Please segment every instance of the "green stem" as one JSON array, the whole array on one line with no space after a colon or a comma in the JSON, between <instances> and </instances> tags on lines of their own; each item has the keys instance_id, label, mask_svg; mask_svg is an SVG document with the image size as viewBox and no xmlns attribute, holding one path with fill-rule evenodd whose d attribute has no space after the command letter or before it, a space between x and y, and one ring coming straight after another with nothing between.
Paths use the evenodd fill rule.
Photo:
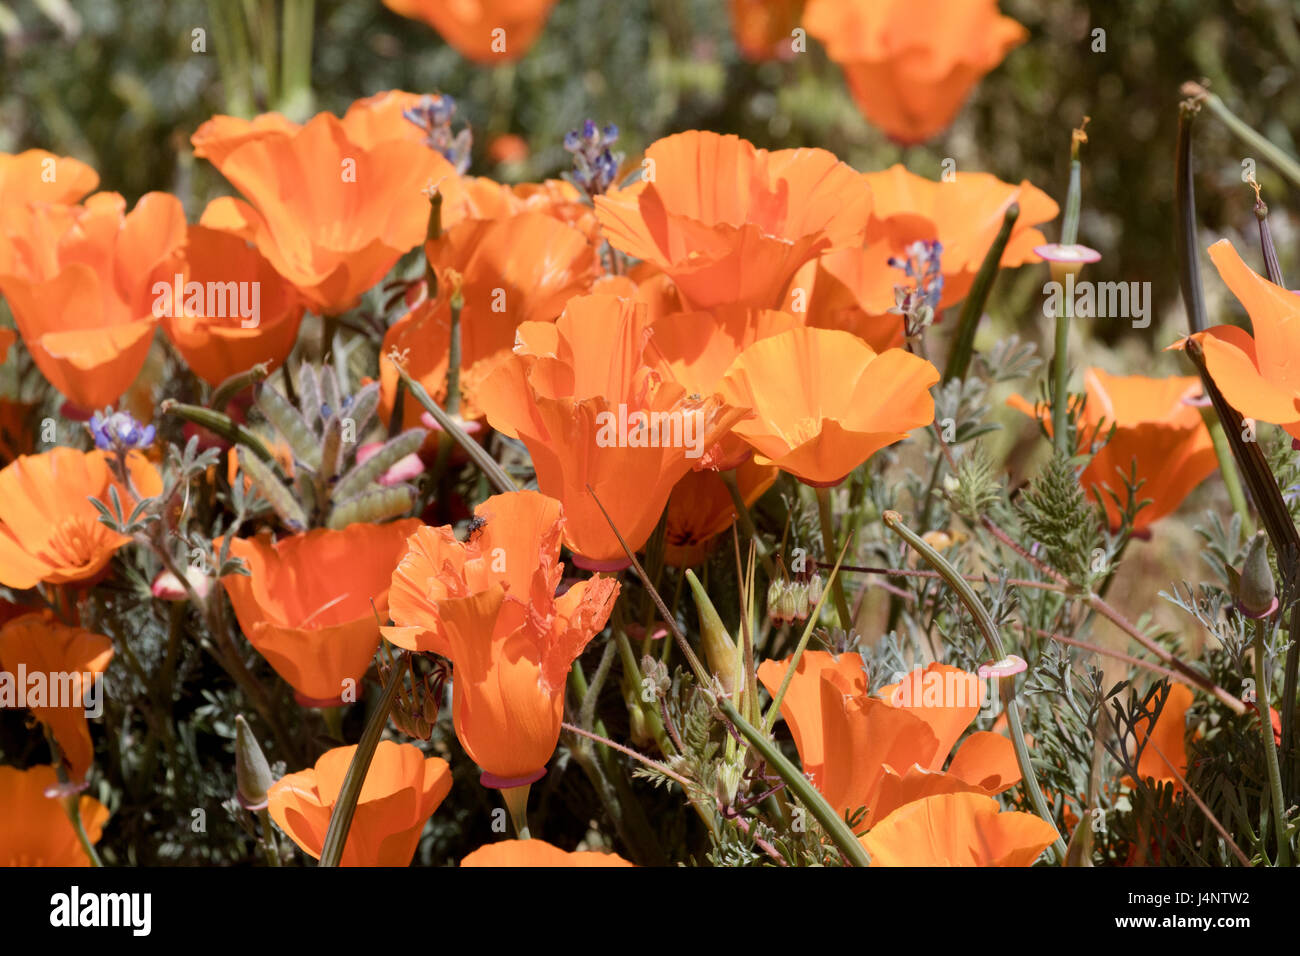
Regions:
<instances>
[{"instance_id":1,"label":"green stem","mask_svg":"<svg viewBox=\"0 0 1300 956\"><path fill-rule=\"evenodd\" d=\"M1001 660L1006 656L996 624L974 591L961 575L932 547L905 525L897 512L887 510L881 518L887 527L901 538L932 566L954 591L973 618L988 646L994 660ZM1037 814L1055 828L1055 824L1036 777L1024 736L1018 705L1015 701L1008 701L1006 711L1010 733L1025 791ZM1066 858L1065 844L1059 833L1052 846L1058 862L1064 862Z\"/></svg>"},{"instance_id":2,"label":"green stem","mask_svg":"<svg viewBox=\"0 0 1300 956\"><path fill-rule=\"evenodd\" d=\"M394 662L382 696L367 723L346 774L330 819L318 866L331 867L339 865L365 777L388 719L391 707L406 670L399 662Z\"/></svg>"},{"instance_id":3,"label":"green stem","mask_svg":"<svg viewBox=\"0 0 1300 956\"><path fill-rule=\"evenodd\" d=\"M831 489L826 487L816 487L816 493L824 552L827 557L835 551L835 539L830 495ZM847 632L853 627L853 620L843 588L842 577L835 575L829 585L832 589L841 627Z\"/></svg>"},{"instance_id":4,"label":"green stem","mask_svg":"<svg viewBox=\"0 0 1300 956\"><path fill-rule=\"evenodd\" d=\"M1004 212L1002 224L994 241L986 253L963 305L953 343L943 375L942 382L965 377L972 357L975 335L989 295L998 274L1001 259L1020 211L1018 204L1012 203Z\"/></svg>"},{"instance_id":5,"label":"green stem","mask_svg":"<svg viewBox=\"0 0 1300 956\"><path fill-rule=\"evenodd\" d=\"M718 472L727 488L735 507L738 521L746 536L753 542L769 580L775 577L775 569L766 546L761 539L748 507L745 503L739 487L736 471L732 470Z\"/></svg>"},{"instance_id":6,"label":"green stem","mask_svg":"<svg viewBox=\"0 0 1300 956\"><path fill-rule=\"evenodd\" d=\"M1290 867L1290 842L1285 820L1286 805L1283 795L1279 762L1270 714L1270 699L1266 661L1266 644L1269 627L1266 619L1256 619L1254 623L1254 665L1258 713L1266 758L1271 794L1272 813L1277 846L1277 866Z\"/></svg>"},{"instance_id":7,"label":"green stem","mask_svg":"<svg viewBox=\"0 0 1300 956\"><path fill-rule=\"evenodd\" d=\"M1254 533L1254 522L1246 499L1238 470L1220 420L1210 409L1204 416L1218 462L1222 478L1232 506L1241 521L1242 540L1248 540Z\"/></svg>"},{"instance_id":8,"label":"green stem","mask_svg":"<svg viewBox=\"0 0 1300 956\"><path fill-rule=\"evenodd\" d=\"M1190 83L1184 85L1184 90L1190 92L1206 106L1235 136L1252 149L1259 153L1295 186L1300 186L1300 162L1236 116L1217 95L1195 84Z\"/></svg>"},{"instance_id":9,"label":"green stem","mask_svg":"<svg viewBox=\"0 0 1300 956\"><path fill-rule=\"evenodd\" d=\"M267 808L263 807L258 813L263 835L262 845L268 864L273 867L281 866L278 844Z\"/></svg>"}]
</instances>

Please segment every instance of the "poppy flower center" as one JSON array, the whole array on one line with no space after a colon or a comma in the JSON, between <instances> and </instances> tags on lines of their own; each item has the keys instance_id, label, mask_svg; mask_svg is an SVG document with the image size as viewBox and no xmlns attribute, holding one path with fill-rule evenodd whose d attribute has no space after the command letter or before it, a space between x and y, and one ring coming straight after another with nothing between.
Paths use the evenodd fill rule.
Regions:
<instances>
[{"instance_id":1,"label":"poppy flower center","mask_svg":"<svg viewBox=\"0 0 1300 956\"><path fill-rule=\"evenodd\" d=\"M63 568L75 568L91 564L102 549L108 530L95 519L87 516L70 516L64 518L55 529L46 542L46 549L37 556L53 566Z\"/></svg>"}]
</instances>

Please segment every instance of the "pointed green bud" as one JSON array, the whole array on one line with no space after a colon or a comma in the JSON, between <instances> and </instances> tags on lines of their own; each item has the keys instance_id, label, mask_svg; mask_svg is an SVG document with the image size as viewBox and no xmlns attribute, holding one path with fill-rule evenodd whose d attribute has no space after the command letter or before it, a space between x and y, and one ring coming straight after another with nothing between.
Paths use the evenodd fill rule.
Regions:
<instances>
[{"instance_id":1,"label":"pointed green bud","mask_svg":"<svg viewBox=\"0 0 1300 956\"><path fill-rule=\"evenodd\" d=\"M738 684L736 677L737 645L723 624L712 603L693 571L687 570L686 574L694 596L700 619L701 641L709 668L729 696L733 694Z\"/></svg>"},{"instance_id":2,"label":"pointed green bud","mask_svg":"<svg viewBox=\"0 0 1300 956\"><path fill-rule=\"evenodd\" d=\"M261 810L267 806L267 794L274 781L269 765L251 729L241 714L235 718L236 728L236 763L237 797L241 805L249 811Z\"/></svg>"},{"instance_id":3,"label":"pointed green bud","mask_svg":"<svg viewBox=\"0 0 1300 956\"><path fill-rule=\"evenodd\" d=\"M1256 619L1266 617L1274 612L1278 604L1275 585L1268 558L1268 539L1265 531L1259 531L1251 540L1238 584L1237 603L1240 610L1248 616Z\"/></svg>"}]
</instances>

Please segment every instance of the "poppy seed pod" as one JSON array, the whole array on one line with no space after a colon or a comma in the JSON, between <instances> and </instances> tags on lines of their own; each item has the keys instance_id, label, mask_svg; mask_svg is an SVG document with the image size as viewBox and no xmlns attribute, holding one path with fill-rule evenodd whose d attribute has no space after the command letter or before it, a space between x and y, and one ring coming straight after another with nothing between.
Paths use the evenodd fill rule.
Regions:
<instances>
[{"instance_id":1,"label":"poppy seed pod","mask_svg":"<svg viewBox=\"0 0 1300 956\"><path fill-rule=\"evenodd\" d=\"M259 811L268 805L268 792L275 781L263 752L243 715L236 715L236 763L237 797L241 805L248 811Z\"/></svg>"},{"instance_id":2,"label":"poppy seed pod","mask_svg":"<svg viewBox=\"0 0 1300 956\"><path fill-rule=\"evenodd\" d=\"M1259 530L1251 541L1243 568L1239 578L1236 598L1238 608L1249 617L1256 619L1267 617L1275 611L1278 605L1275 584L1268 560L1268 540L1265 532Z\"/></svg>"}]
</instances>

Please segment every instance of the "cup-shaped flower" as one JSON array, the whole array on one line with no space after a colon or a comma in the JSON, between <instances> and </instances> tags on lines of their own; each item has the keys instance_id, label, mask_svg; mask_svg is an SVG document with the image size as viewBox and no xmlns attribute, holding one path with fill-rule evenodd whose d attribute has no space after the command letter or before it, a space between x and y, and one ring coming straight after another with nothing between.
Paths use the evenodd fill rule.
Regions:
<instances>
[{"instance_id":1,"label":"cup-shaped flower","mask_svg":"<svg viewBox=\"0 0 1300 956\"><path fill-rule=\"evenodd\" d=\"M102 572L116 550L131 539L112 531L99 521L99 511L88 501L92 497L107 503L110 487L116 487L125 510L130 511L131 494L115 480L104 451L85 452L60 447L39 455L24 455L0 470L0 584L17 589L31 588L41 581L56 584L88 580ZM128 473L137 492L144 498L159 494L163 488L160 475L142 454L134 452L127 455Z\"/></svg>"},{"instance_id":2,"label":"cup-shaped flower","mask_svg":"<svg viewBox=\"0 0 1300 956\"><path fill-rule=\"evenodd\" d=\"M878 354L852 333L835 330L801 328L757 341L737 358L725 376L720 391L727 403L752 409L753 415L738 422L732 430L755 449L759 463L771 463L811 485L835 485L884 446L903 440L910 431L933 422L934 404L928 389L939 380L939 372L931 363L899 348Z\"/></svg>"},{"instance_id":3,"label":"cup-shaped flower","mask_svg":"<svg viewBox=\"0 0 1300 956\"><path fill-rule=\"evenodd\" d=\"M716 443L743 412L709 395L693 395L675 380L647 343L645 303L594 293L571 300L556 323L522 323L513 355L495 368L479 394L492 427L524 442L531 454L541 492L563 501L565 513L564 540L583 565L595 569L626 565L626 555L609 521L634 551L645 543L662 513L675 483Z\"/></svg>"},{"instance_id":4,"label":"cup-shaped flower","mask_svg":"<svg viewBox=\"0 0 1300 956\"><path fill-rule=\"evenodd\" d=\"M230 541L230 554L246 562L249 575L231 574L221 578L246 638L294 689L303 706L334 706L348 700L348 691L356 691L379 643L379 625L387 611L389 582L408 538L422 523L411 518L378 525L355 523L339 530L317 529L271 542L267 536Z\"/></svg>"},{"instance_id":5,"label":"cup-shaped flower","mask_svg":"<svg viewBox=\"0 0 1300 956\"><path fill-rule=\"evenodd\" d=\"M902 806L881 821L860 839L874 866L977 866L1030 867L1041 853L1059 837L1055 828L1037 815L1020 811L1001 811L996 799L977 793L948 793L926 797Z\"/></svg>"},{"instance_id":6,"label":"cup-shaped flower","mask_svg":"<svg viewBox=\"0 0 1300 956\"><path fill-rule=\"evenodd\" d=\"M1176 510L1189 493L1219 467L1212 442L1199 408L1189 402L1202 391L1198 377L1151 378L1144 376L1113 376L1095 367L1085 371L1085 403L1080 419L1080 452L1087 452L1115 426L1114 435L1094 455L1080 476L1081 485L1094 496L1102 498L1111 528L1119 527L1120 511L1112 494L1124 505L1129 504L1125 481L1135 470L1141 485L1136 494L1138 502L1149 499L1151 503L1137 511L1133 524L1134 530L1142 530ZM1007 404L1029 415L1039 415L1049 436L1052 429L1048 408L1033 406L1019 395L1011 395Z\"/></svg>"},{"instance_id":7,"label":"cup-shaped flower","mask_svg":"<svg viewBox=\"0 0 1300 956\"><path fill-rule=\"evenodd\" d=\"M604 627L620 587L614 579L596 576L556 595L564 569L559 557L564 519L560 501L527 490L492 496L474 510L481 523L465 543L457 540L450 526L421 528L407 541L406 552L392 575L389 612L395 625L382 631L390 641L409 650L442 654L453 661L453 722L458 739L492 786L520 785L540 777L557 744L562 722L566 681L572 663L594 635Z\"/></svg>"},{"instance_id":8,"label":"cup-shaped flower","mask_svg":"<svg viewBox=\"0 0 1300 956\"><path fill-rule=\"evenodd\" d=\"M790 60L798 50L794 44L795 36L794 31L799 25L805 0L729 0L728 7L733 36L742 54L747 60L758 62L775 59Z\"/></svg>"},{"instance_id":9,"label":"cup-shaped flower","mask_svg":"<svg viewBox=\"0 0 1300 956\"><path fill-rule=\"evenodd\" d=\"M15 155L0 153L0 211L0 217L5 217L8 212L32 202L73 205L96 188L99 182L98 174L88 165L70 157L60 157L41 149L30 149ZM0 235L5 231L2 218L0 218Z\"/></svg>"},{"instance_id":10,"label":"cup-shaped flower","mask_svg":"<svg viewBox=\"0 0 1300 956\"><path fill-rule=\"evenodd\" d=\"M996 0L809 0L804 16L804 27L826 47L828 57L842 67L852 96L866 119L901 144L922 143L948 128L979 79L998 66L1010 50L1027 40L1028 32L1019 22L999 14Z\"/></svg>"},{"instance_id":11,"label":"cup-shaped flower","mask_svg":"<svg viewBox=\"0 0 1300 956\"><path fill-rule=\"evenodd\" d=\"M688 310L731 304L777 309L791 277L803 263L826 251L860 245L871 204L870 190L859 174L824 149L804 149L769 152L735 136L691 130L656 141L645 153L642 181L594 200L603 234L615 248L662 269L675 283Z\"/></svg>"},{"instance_id":12,"label":"cup-shaped flower","mask_svg":"<svg viewBox=\"0 0 1300 956\"><path fill-rule=\"evenodd\" d=\"M229 377L264 362L271 372L280 366L294 346L304 307L297 290L277 273L266 258L239 236L193 225L188 229L186 247L173 258L170 268L154 283L155 313L161 316L165 333L194 372L214 387Z\"/></svg>"},{"instance_id":13,"label":"cup-shaped flower","mask_svg":"<svg viewBox=\"0 0 1300 956\"><path fill-rule=\"evenodd\" d=\"M341 866L409 866L426 823L449 792L453 779L446 760L426 756L414 745L382 740L377 745L362 787L340 861ZM331 748L316 761L314 767L284 776L271 787L268 795L269 813L279 827L307 854L319 860L332 813L357 746Z\"/></svg>"},{"instance_id":14,"label":"cup-shaped flower","mask_svg":"<svg viewBox=\"0 0 1300 956\"><path fill-rule=\"evenodd\" d=\"M83 780L93 760L93 748L86 715L102 702L102 686L97 690L91 685L107 667L113 655L111 638L59 622L49 610L16 617L0 628L0 668L12 675L26 673L25 698L32 715L48 727L60 749L71 781L77 783ZM33 694L39 689L39 701Z\"/></svg>"},{"instance_id":15,"label":"cup-shaped flower","mask_svg":"<svg viewBox=\"0 0 1300 956\"><path fill-rule=\"evenodd\" d=\"M0 765L0 866L47 867L88 867L90 862L62 805L60 797L45 795L60 785L55 767L35 766L25 770ZM78 799L78 813L89 840L93 845L101 839L103 826L109 817L109 810L92 796L82 795Z\"/></svg>"},{"instance_id":16,"label":"cup-shaped flower","mask_svg":"<svg viewBox=\"0 0 1300 956\"><path fill-rule=\"evenodd\" d=\"M81 207L45 206L31 208L20 233L10 232L8 250L0 254L0 288L11 307L19 333L45 378L73 403L87 410L114 403L128 388L144 365L157 321L152 309L151 291L156 271L185 239L185 218L178 199L162 192L145 194L128 215L124 198L114 193L97 193Z\"/></svg>"},{"instance_id":17,"label":"cup-shaped flower","mask_svg":"<svg viewBox=\"0 0 1300 956\"><path fill-rule=\"evenodd\" d=\"M425 22L464 57L481 64L492 65L516 61L527 53L543 29L556 0L429 0L383 0L386 7L403 16Z\"/></svg>"},{"instance_id":18,"label":"cup-shaped flower","mask_svg":"<svg viewBox=\"0 0 1300 956\"><path fill-rule=\"evenodd\" d=\"M596 851L565 851L543 840L534 838L525 840L513 839L487 844L465 856L460 863L461 867L513 868L521 867L567 868L572 867L631 867L633 863L616 854Z\"/></svg>"}]
</instances>

